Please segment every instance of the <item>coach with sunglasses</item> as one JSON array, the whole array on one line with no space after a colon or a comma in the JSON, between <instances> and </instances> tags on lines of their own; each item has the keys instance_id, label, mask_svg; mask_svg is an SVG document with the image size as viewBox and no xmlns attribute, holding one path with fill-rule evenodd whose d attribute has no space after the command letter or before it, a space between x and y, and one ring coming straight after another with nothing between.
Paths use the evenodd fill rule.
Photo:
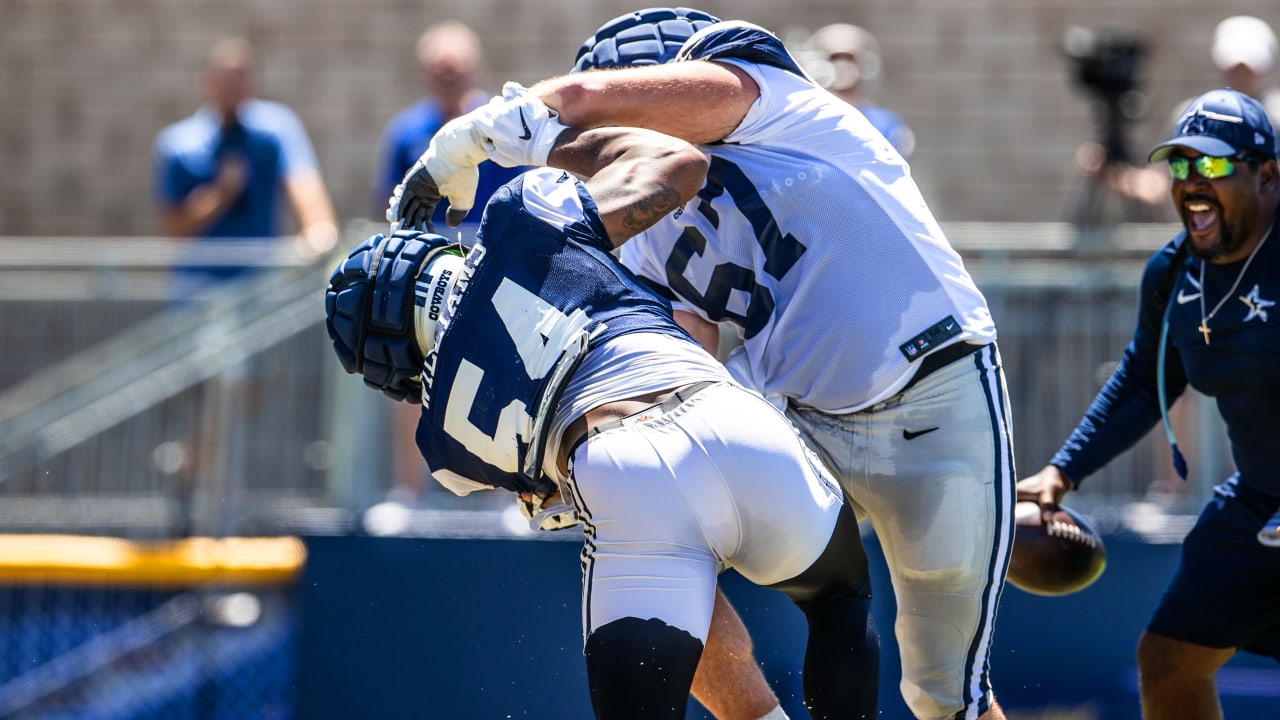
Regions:
<instances>
[{"instance_id":1,"label":"coach with sunglasses","mask_svg":"<svg viewBox=\"0 0 1280 720\"><path fill-rule=\"evenodd\" d=\"M1162 420L1173 450L1175 467L1185 477L1185 467L1167 418L1167 408L1189 385L1215 400L1227 428L1237 472L1220 483L1183 544L1179 567L1138 643L1141 705L1145 720L1223 717L1215 680L1217 670L1240 649L1280 659L1280 552L1273 529L1280 506L1280 270L1280 239L1273 237L1280 191L1274 130L1261 103L1238 91L1219 88L1194 99L1178 120L1174 137L1152 149L1150 162L1167 162L1172 178L1171 197L1185 229L1149 261L1143 273L1137 329L1116 370L1049 465L1018 483L1018 499L1036 501L1046 513L1083 479L1126 450Z\"/></svg>"}]
</instances>

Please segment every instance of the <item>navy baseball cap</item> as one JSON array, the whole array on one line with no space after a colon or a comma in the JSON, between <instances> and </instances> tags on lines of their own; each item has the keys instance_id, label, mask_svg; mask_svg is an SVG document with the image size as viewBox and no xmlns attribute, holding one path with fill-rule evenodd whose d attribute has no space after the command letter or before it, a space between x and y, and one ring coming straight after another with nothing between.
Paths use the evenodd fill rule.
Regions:
<instances>
[{"instance_id":1,"label":"navy baseball cap","mask_svg":"<svg viewBox=\"0 0 1280 720\"><path fill-rule=\"evenodd\" d=\"M1227 88L1211 90L1191 101L1177 122L1176 135L1171 139L1154 147L1148 158L1149 163L1165 160L1178 147L1189 148L1205 155L1223 157L1246 153L1273 158L1277 156L1274 129L1263 106L1256 100L1240 92Z\"/></svg>"}]
</instances>

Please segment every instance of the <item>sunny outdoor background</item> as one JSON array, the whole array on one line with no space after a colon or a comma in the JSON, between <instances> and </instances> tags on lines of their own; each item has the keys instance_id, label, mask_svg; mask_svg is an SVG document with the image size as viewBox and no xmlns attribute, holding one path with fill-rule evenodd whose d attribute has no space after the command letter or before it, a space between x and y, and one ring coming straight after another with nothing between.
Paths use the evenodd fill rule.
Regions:
<instances>
[{"instance_id":1,"label":"sunny outdoor background","mask_svg":"<svg viewBox=\"0 0 1280 720\"><path fill-rule=\"evenodd\" d=\"M476 29L484 48L478 84L489 92L569 71L578 45L604 21L646 4L576 0L0 0L0 718L553 718L589 715L579 649L577 535L530 536L506 498L455 498L426 486L407 501L397 492L418 481L409 414L341 372L323 330L322 288L340 253L379 228L372 191L380 134L393 115L422 96L414 42L429 23L455 18ZM699 9L771 28L802 51L811 31L833 22L855 23L876 36L882 66L872 99L899 114L915 133L912 175L993 307L1009 382L1020 472L1041 468L1107 377L1133 329L1138 274L1147 257L1177 230L1170 207L1124 199L1080 167L1081 152L1099 141L1138 164L1166 131L1179 103L1221 83L1210 56L1213 27L1228 15L1253 14L1280 28L1280 10L1273 1L1103 0L745 0L703 3ZM1212 405L1191 395L1173 413L1175 430L1192 466L1190 482L1177 480L1160 432L1095 476L1070 501L1106 533L1112 558L1100 583L1069 598L1042 598L1007 590L992 661L994 681L1011 718L1136 719L1132 647L1176 559L1176 544L1231 461ZM285 241L259 240L204 254L165 234L155 199L152 145L161 129L193 113L200 102L199 77L211 44L227 34L247 38L255 52L255 95L291 106L306 127L338 221L337 250L317 256ZM795 611L774 595L728 579L790 716L799 718ZM1219 679L1229 718L1275 716L1280 703L1276 666L1241 657ZM884 718L907 718L898 696L888 580L880 569L877 614L885 650L881 697ZM177 268L231 261L264 270L196 297L175 280Z\"/></svg>"}]
</instances>

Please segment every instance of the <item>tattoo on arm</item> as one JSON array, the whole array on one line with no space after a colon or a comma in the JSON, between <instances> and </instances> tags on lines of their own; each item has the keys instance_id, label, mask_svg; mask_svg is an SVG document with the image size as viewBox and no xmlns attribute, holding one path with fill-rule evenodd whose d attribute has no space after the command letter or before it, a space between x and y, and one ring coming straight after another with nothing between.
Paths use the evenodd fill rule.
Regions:
<instances>
[{"instance_id":1,"label":"tattoo on arm","mask_svg":"<svg viewBox=\"0 0 1280 720\"><path fill-rule=\"evenodd\" d=\"M642 199L627 206L623 213L623 225L630 234L637 234L647 229L664 216L682 204L679 192L668 183L654 182Z\"/></svg>"}]
</instances>

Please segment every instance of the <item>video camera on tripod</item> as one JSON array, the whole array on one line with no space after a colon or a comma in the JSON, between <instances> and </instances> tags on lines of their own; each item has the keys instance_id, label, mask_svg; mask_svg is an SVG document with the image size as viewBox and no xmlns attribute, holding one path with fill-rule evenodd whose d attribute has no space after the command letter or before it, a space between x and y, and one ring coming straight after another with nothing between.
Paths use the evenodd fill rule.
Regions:
<instances>
[{"instance_id":1,"label":"video camera on tripod","mask_svg":"<svg viewBox=\"0 0 1280 720\"><path fill-rule=\"evenodd\" d=\"M1142 88L1141 68L1147 53L1147 42L1136 32L1114 30L1099 32L1077 26L1069 28L1063 35L1062 48L1071 63L1071 80L1088 94L1093 102L1098 130L1098 142L1105 148L1107 162L1129 162L1132 158L1128 145L1128 128L1146 112L1147 100Z\"/></svg>"}]
</instances>

